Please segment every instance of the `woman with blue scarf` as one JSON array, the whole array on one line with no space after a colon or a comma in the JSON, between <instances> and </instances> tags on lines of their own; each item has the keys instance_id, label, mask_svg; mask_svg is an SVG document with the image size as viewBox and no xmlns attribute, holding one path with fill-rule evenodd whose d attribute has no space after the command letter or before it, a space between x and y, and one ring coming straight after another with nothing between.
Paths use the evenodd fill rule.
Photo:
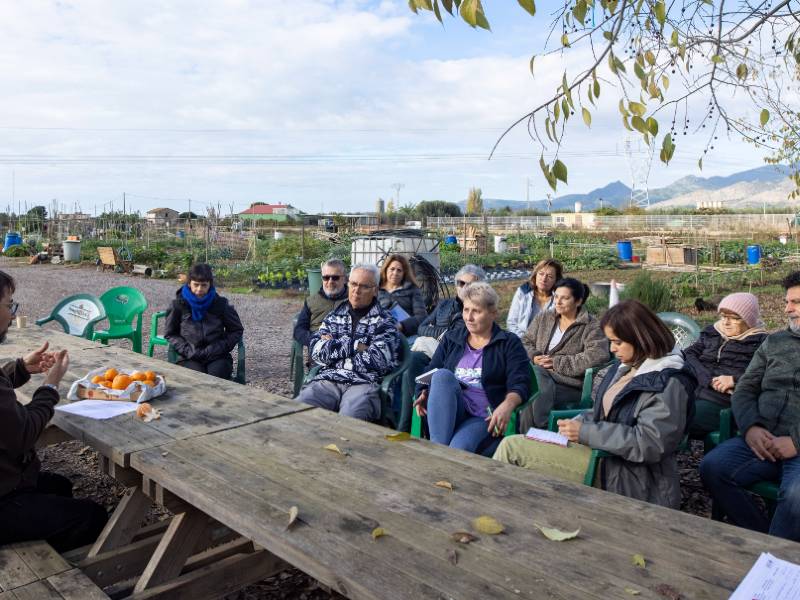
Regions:
<instances>
[{"instance_id":1,"label":"woman with blue scarf","mask_svg":"<svg viewBox=\"0 0 800 600\"><path fill-rule=\"evenodd\" d=\"M225 379L230 379L233 368L231 352L238 344L243 334L243 327L237 312L227 299L217 294L213 284L213 275L211 267L207 264L200 263L193 266L190 270L187 283L179 289L167 315L165 336L179 356L178 365Z\"/></svg>"}]
</instances>

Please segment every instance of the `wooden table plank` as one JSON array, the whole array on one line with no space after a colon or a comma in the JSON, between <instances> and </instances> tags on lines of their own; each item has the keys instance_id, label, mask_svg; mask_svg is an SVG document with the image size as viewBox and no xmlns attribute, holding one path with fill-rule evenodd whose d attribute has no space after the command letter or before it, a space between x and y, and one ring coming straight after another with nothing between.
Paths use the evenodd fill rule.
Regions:
<instances>
[{"instance_id":1,"label":"wooden table plank","mask_svg":"<svg viewBox=\"0 0 800 600\"><path fill-rule=\"evenodd\" d=\"M38 580L39 579L30 567L29 567L12 546L2 546L0 549L0 591L6 591L14 589Z\"/></svg>"},{"instance_id":2,"label":"wooden table plank","mask_svg":"<svg viewBox=\"0 0 800 600\"><path fill-rule=\"evenodd\" d=\"M8 546L14 549L19 556L36 575L40 579L44 579L53 575L69 570L71 567L67 561L63 558L46 542L42 540L36 540L32 541L20 542Z\"/></svg>"},{"instance_id":3,"label":"wooden table plank","mask_svg":"<svg viewBox=\"0 0 800 600\"><path fill-rule=\"evenodd\" d=\"M79 569L76 568L50 577L46 580L60 595L63 600L108 600L108 596L98 587Z\"/></svg>"},{"instance_id":4,"label":"wooden table plank","mask_svg":"<svg viewBox=\"0 0 800 600\"><path fill-rule=\"evenodd\" d=\"M404 582L410 595L468 597L515 594L527 597L626 597L628 587L650 598L659 583L670 585L689 598L724 598L733 590L762 550L796 561L800 558L800 545L562 481L422 441L388 442L383 429L317 409L165 446L161 451L134 454L133 466L180 497L283 558L351 597L384 597L387 580ZM506 536L481 536L480 542L458 547L458 566L449 564L450 532L470 529L471 519L485 512L506 524ZM561 544L546 540L532 527L534 522L566 529L582 528L579 539ZM301 528L284 531L290 505L300 507ZM365 573L346 567L368 553L375 568ZM630 557L638 552L648 557L647 569L633 567ZM368 533L380 524L389 535L374 542ZM330 442L350 453L346 458L322 449ZM443 478L457 487L452 493L432 485Z\"/></svg>"}]
</instances>

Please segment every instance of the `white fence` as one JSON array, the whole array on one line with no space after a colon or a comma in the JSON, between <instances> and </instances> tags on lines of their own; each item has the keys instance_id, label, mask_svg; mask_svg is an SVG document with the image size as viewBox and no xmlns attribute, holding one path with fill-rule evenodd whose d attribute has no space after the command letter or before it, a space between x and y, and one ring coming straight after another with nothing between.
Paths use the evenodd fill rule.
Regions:
<instances>
[{"instance_id":1,"label":"white fence","mask_svg":"<svg viewBox=\"0 0 800 600\"><path fill-rule=\"evenodd\" d=\"M670 215L638 215L598 216L591 213L576 215L562 213L556 215L513 217L430 217L426 221L428 229L450 230L457 231L467 225L487 227L490 232L508 232L562 229L569 230L647 232L702 232L712 234L721 234L735 232L772 232L787 231L790 223L794 223L795 215L790 213L784 214Z\"/></svg>"}]
</instances>

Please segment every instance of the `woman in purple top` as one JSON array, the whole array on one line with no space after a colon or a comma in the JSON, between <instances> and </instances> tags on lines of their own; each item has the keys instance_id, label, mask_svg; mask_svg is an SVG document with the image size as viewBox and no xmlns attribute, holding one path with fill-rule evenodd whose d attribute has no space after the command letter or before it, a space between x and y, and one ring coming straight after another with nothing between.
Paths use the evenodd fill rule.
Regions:
<instances>
[{"instance_id":1,"label":"woman in purple top","mask_svg":"<svg viewBox=\"0 0 800 600\"><path fill-rule=\"evenodd\" d=\"M463 316L465 327L449 331L442 339L430 363L430 369L437 368L429 386L418 385L415 407L420 416L427 416L430 439L435 442L471 452L491 453L504 432L514 410L529 394L530 378L529 361L522 343L515 334L504 331L494 322L497 315L498 294L486 282L476 282L468 285L463 292Z\"/></svg>"}]
</instances>

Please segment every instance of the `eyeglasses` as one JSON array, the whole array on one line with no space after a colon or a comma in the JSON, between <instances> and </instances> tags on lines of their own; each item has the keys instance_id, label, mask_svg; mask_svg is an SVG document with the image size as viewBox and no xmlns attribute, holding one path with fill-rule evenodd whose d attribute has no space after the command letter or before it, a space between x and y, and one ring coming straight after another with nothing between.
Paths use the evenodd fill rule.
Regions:
<instances>
[{"instance_id":1,"label":"eyeglasses","mask_svg":"<svg viewBox=\"0 0 800 600\"><path fill-rule=\"evenodd\" d=\"M18 302L13 301L7 304L4 304L9 310L12 316L14 316L17 312L20 306Z\"/></svg>"},{"instance_id":2,"label":"eyeglasses","mask_svg":"<svg viewBox=\"0 0 800 600\"><path fill-rule=\"evenodd\" d=\"M740 322L744 320L739 316L737 315L731 315L721 314L721 318L722 320L726 320L734 322Z\"/></svg>"},{"instance_id":3,"label":"eyeglasses","mask_svg":"<svg viewBox=\"0 0 800 600\"><path fill-rule=\"evenodd\" d=\"M354 289L358 291L359 290L367 290L371 289L375 287L375 284L362 284L349 281L348 283L349 287Z\"/></svg>"},{"instance_id":4,"label":"eyeglasses","mask_svg":"<svg viewBox=\"0 0 800 600\"><path fill-rule=\"evenodd\" d=\"M328 281L332 281L337 282L343 277L339 275L322 275L322 280L327 282Z\"/></svg>"},{"instance_id":5,"label":"eyeglasses","mask_svg":"<svg viewBox=\"0 0 800 600\"><path fill-rule=\"evenodd\" d=\"M456 280L456 283L457 287L463 287L471 283L463 280Z\"/></svg>"}]
</instances>

